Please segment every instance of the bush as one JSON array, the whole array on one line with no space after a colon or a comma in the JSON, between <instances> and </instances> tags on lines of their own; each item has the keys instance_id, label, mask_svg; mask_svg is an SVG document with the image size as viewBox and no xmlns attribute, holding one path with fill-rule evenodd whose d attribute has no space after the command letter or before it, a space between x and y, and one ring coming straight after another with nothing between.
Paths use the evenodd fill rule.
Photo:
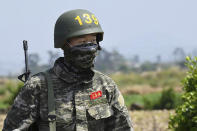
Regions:
<instances>
[{"instance_id":1,"label":"bush","mask_svg":"<svg viewBox=\"0 0 197 131\"><path fill-rule=\"evenodd\" d=\"M177 131L197 131L197 58L196 56L193 60L189 57L186 58L187 62L186 64L189 70L188 69L187 75L183 81L184 89L185 93L182 96L183 104L178 107L175 112L176 112L176 114L170 116L169 127L169 128L174 130Z\"/></svg>"},{"instance_id":2,"label":"bush","mask_svg":"<svg viewBox=\"0 0 197 131\"><path fill-rule=\"evenodd\" d=\"M167 89L169 90L164 90L163 92L159 92L147 94L142 95L138 94L127 95L123 95L125 100L125 104L129 109L132 104L138 104L144 107L144 109L150 110L155 109L173 109L177 106L180 105L180 95L182 94L174 92L172 89Z\"/></svg>"},{"instance_id":3,"label":"bush","mask_svg":"<svg viewBox=\"0 0 197 131\"><path fill-rule=\"evenodd\" d=\"M144 97L144 103L145 109L173 109L178 105L179 105L181 101L180 100L180 96L179 98L178 94L176 94L172 88L168 88L170 89L164 90L162 91L161 95L158 99L153 101L154 100L146 99Z\"/></svg>"},{"instance_id":4,"label":"bush","mask_svg":"<svg viewBox=\"0 0 197 131\"><path fill-rule=\"evenodd\" d=\"M1 95L5 94L6 90L5 88L0 88L0 95Z\"/></svg>"},{"instance_id":5,"label":"bush","mask_svg":"<svg viewBox=\"0 0 197 131\"><path fill-rule=\"evenodd\" d=\"M173 89L172 88L168 88L170 89L164 90L162 91L162 95L158 102L154 105L154 109L174 109L180 102L180 100L176 95Z\"/></svg>"},{"instance_id":6,"label":"bush","mask_svg":"<svg viewBox=\"0 0 197 131\"><path fill-rule=\"evenodd\" d=\"M156 103L154 102L161 97L161 92L157 92L155 93L145 94L143 95L137 94L123 95L125 100L125 103L128 108L133 104L136 103L134 104L138 104L144 106L145 104L144 105L144 100L148 100L152 103Z\"/></svg>"},{"instance_id":7,"label":"bush","mask_svg":"<svg viewBox=\"0 0 197 131\"><path fill-rule=\"evenodd\" d=\"M12 105L15 98L19 92L21 88L24 84L20 82L19 82L16 87L12 86L14 85L10 83L9 82L6 88L10 95L3 101L4 104L9 106Z\"/></svg>"}]
</instances>

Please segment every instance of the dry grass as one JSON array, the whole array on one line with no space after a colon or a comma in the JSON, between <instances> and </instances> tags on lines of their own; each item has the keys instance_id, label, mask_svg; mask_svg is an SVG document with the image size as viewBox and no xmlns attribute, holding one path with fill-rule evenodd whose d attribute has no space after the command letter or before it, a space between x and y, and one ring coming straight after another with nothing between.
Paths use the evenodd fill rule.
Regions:
<instances>
[{"instance_id":1,"label":"dry grass","mask_svg":"<svg viewBox=\"0 0 197 131\"><path fill-rule=\"evenodd\" d=\"M134 111L130 112L131 117L134 124L133 123L134 127L134 130L137 131L168 131L168 127L169 115L170 113L174 113L174 111L173 110L167 111L169 110L156 110L152 111Z\"/></svg>"},{"instance_id":2,"label":"dry grass","mask_svg":"<svg viewBox=\"0 0 197 131\"><path fill-rule=\"evenodd\" d=\"M2 130L3 126L3 122L6 116L6 114L0 114L0 130Z\"/></svg>"},{"instance_id":3,"label":"dry grass","mask_svg":"<svg viewBox=\"0 0 197 131\"><path fill-rule=\"evenodd\" d=\"M151 86L147 85L133 85L135 86L130 87L132 86L128 86L126 87L120 88L121 93L124 94L147 94L161 92L165 89L169 88L167 87L160 87L152 88ZM175 92L180 92L178 93L182 92L182 87L173 87L173 88Z\"/></svg>"},{"instance_id":4,"label":"dry grass","mask_svg":"<svg viewBox=\"0 0 197 131\"><path fill-rule=\"evenodd\" d=\"M135 131L168 131L167 127L168 129L169 114L174 112L172 109L171 111L165 110L156 110L152 111L134 111L130 112L131 117L133 122L134 128ZM0 130L2 130L3 124L3 120L4 120L6 115L4 114L0 114Z\"/></svg>"}]
</instances>

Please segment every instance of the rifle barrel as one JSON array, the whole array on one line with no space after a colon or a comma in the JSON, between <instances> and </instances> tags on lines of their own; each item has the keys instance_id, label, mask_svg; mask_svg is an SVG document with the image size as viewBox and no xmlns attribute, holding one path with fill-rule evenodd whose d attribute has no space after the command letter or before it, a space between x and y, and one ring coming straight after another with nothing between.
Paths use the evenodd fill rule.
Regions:
<instances>
[{"instance_id":1,"label":"rifle barrel","mask_svg":"<svg viewBox=\"0 0 197 131\"><path fill-rule=\"evenodd\" d=\"M26 40L24 40L23 43L24 52L25 58L25 72L28 73L29 72L28 65L28 54L27 56L28 52L28 45ZM25 82L28 78L28 75L26 73L25 78Z\"/></svg>"}]
</instances>

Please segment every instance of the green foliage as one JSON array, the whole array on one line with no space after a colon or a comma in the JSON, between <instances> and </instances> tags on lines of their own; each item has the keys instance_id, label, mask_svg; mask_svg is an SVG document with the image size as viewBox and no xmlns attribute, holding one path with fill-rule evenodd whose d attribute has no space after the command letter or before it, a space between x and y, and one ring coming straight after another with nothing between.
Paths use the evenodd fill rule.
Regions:
<instances>
[{"instance_id":1,"label":"green foliage","mask_svg":"<svg viewBox=\"0 0 197 131\"><path fill-rule=\"evenodd\" d=\"M193 59L189 58L191 57L186 57L187 62L186 64L189 70L187 73L187 75L183 81L184 89L185 92L184 93L182 96L183 104L179 106L176 110L176 114L170 116L169 128L170 128L176 131L196 131L197 129L197 57L196 57Z\"/></svg>"},{"instance_id":2,"label":"green foliage","mask_svg":"<svg viewBox=\"0 0 197 131\"><path fill-rule=\"evenodd\" d=\"M153 109L172 109L176 107L178 105L180 105L180 93L176 93L171 89L167 89L169 90L165 90L162 92L153 93L142 95L137 94L127 95L123 95L124 97L126 106L129 108L130 105L131 107L131 104L135 103L143 106L145 110L146 109L150 110Z\"/></svg>"},{"instance_id":3,"label":"green foliage","mask_svg":"<svg viewBox=\"0 0 197 131\"><path fill-rule=\"evenodd\" d=\"M155 106L156 109L174 109L176 105L176 99L177 101L176 95L173 89L171 88L167 89L169 90L164 90L162 93L162 95L160 99L159 100L159 101Z\"/></svg>"},{"instance_id":4,"label":"green foliage","mask_svg":"<svg viewBox=\"0 0 197 131\"><path fill-rule=\"evenodd\" d=\"M171 88L170 88L166 90L163 90L160 97L159 97L154 101L153 101L149 99L144 99L144 103L145 109L173 109L177 106L180 105L181 101L180 99L180 95L175 93L173 89Z\"/></svg>"},{"instance_id":5,"label":"green foliage","mask_svg":"<svg viewBox=\"0 0 197 131\"><path fill-rule=\"evenodd\" d=\"M137 94L127 95L123 95L124 97L126 106L128 107L132 104L134 103L144 106L145 104L145 103L144 99L148 100L147 99L153 103L154 102L161 97L161 93L159 92L157 93L152 93L143 95Z\"/></svg>"},{"instance_id":6,"label":"green foliage","mask_svg":"<svg viewBox=\"0 0 197 131\"><path fill-rule=\"evenodd\" d=\"M9 94L10 92L10 96L4 101L5 104L12 105L15 98L19 92L21 87L23 86L23 83L19 82L21 83L18 83L16 87L14 87L10 84L9 83L7 87Z\"/></svg>"},{"instance_id":7,"label":"green foliage","mask_svg":"<svg viewBox=\"0 0 197 131\"><path fill-rule=\"evenodd\" d=\"M1 87L0 90L0 95L1 95L5 94L6 90L6 89Z\"/></svg>"},{"instance_id":8,"label":"green foliage","mask_svg":"<svg viewBox=\"0 0 197 131\"><path fill-rule=\"evenodd\" d=\"M12 105L14 100L18 93L20 89L24 84L21 82L20 82L16 84L9 82L11 83L8 83L3 87L2 88L0 91L1 93L0 92L1 97L0 102L0 109L5 109L9 107L11 105Z\"/></svg>"}]
</instances>

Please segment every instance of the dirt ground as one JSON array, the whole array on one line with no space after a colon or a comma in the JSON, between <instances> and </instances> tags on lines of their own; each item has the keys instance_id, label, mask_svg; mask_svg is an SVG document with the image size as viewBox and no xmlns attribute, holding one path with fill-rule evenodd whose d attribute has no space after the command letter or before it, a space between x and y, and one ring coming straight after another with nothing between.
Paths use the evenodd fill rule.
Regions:
<instances>
[{"instance_id":1,"label":"dirt ground","mask_svg":"<svg viewBox=\"0 0 197 131\"><path fill-rule=\"evenodd\" d=\"M167 127L168 129L169 114L175 112L172 110L156 110L152 111L130 111L130 114L133 122L134 130L137 131L168 131ZM2 130L3 124L3 120L5 119L6 115L7 114L0 114L0 130Z\"/></svg>"}]
</instances>

